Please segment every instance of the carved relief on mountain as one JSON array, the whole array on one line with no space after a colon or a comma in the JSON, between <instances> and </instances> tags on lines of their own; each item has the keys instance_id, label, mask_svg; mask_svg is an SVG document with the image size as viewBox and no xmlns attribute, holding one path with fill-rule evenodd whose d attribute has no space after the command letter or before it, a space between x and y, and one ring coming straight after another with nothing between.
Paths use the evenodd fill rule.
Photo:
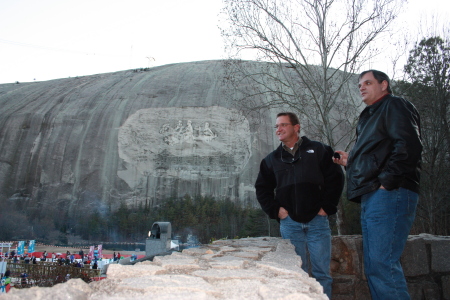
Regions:
<instances>
[{"instance_id":1,"label":"carved relief on mountain","mask_svg":"<svg viewBox=\"0 0 450 300\"><path fill-rule=\"evenodd\" d=\"M243 170L251 155L251 145L249 121L236 110L217 106L210 107L183 107L142 109L129 117L119 130L119 156L125 163L126 170L119 171L118 175L132 187L142 184L147 176L160 177L168 177L195 180L202 178L223 178L238 174Z\"/></svg>"}]
</instances>

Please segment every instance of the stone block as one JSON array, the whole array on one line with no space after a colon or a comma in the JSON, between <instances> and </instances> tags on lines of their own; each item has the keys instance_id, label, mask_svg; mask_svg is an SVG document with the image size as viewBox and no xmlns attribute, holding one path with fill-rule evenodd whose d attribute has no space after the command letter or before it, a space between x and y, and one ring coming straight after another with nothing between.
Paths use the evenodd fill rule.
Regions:
<instances>
[{"instance_id":1,"label":"stone block","mask_svg":"<svg viewBox=\"0 0 450 300\"><path fill-rule=\"evenodd\" d=\"M450 275L446 275L448 276L442 276L441 280L442 284L442 289L443 299L446 300L450 300Z\"/></svg>"},{"instance_id":2,"label":"stone block","mask_svg":"<svg viewBox=\"0 0 450 300\"><path fill-rule=\"evenodd\" d=\"M426 300L439 300L441 299L440 294L440 290L438 284L434 282L425 282L422 287L423 291L423 295L424 295Z\"/></svg>"},{"instance_id":3,"label":"stone block","mask_svg":"<svg viewBox=\"0 0 450 300\"><path fill-rule=\"evenodd\" d=\"M339 271L340 267L340 262L337 261L332 259L330 265L330 269L332 273L337 273Z\"/></svg>"},{"instance_id":4,"label":"stone block","mask_svg":"<svg viewBox=\"0 0 450 300\"><path fill-rule=\"evenodd\" d=\"M407 282L408 292L410 294L411 300L421 300L423 299L422 294L422 287L420 283L415 282L411 283L412 282Z\"/></svg>"},{"instance_id":5,"label":"stone block","mask_svg":"<svg viewBox=\"0 0 450 300\"><path fill-rule=\"evenodd\" d=\"M243 269L248 265L249 261L245 259L242 258L240 259L236 257L230 256L226 256L222 257L217 257L210 260L209 261L209 265L214 269Z\"/></svg>"},{"instance_id":6,"label":"stone block","mask_svg":"<svg viewBox=\"0 0 450 300\"><path fill-rule=\"evenodd\" d=\"M429 261L428 255L426 249L426 243L423 238L412 236L407 240L405 247L403 254L402 253L401 261L405 277L406 276L416 276L425 275L430 272Z\"/></svg>"},{"instance_id":7,"label":"stone block","mask_svg":"<svg viewBox=\"0 0 450 300\"><path fill-rule=\"evenodd\" d=\"M450 261L449 257L450 251L450 239L447 237L440 238L436 237L430 242L431 246L431 267L432 271L437 272L450 272Z\"/></svg>"},{"instance_id":8,"label":"stone block","mask_svg":"<svg viewBox=\"0 0 450 300\"><path fill-rule=\"evenodd\" d=\"M232 252L230 255L237 257L254 260L258 260L260 257L261 256L257 253L253 252L248 252L240 251L238 252Z\"/></svg>"},{"instance_id":9,"label":"stone block","mask_svg":"<svg viewBox=\"0 0 450 300\"><path fill-rule=\"evenodd\" d=\"M359 280L361 281L357 281L355 285L355 295L354 299L360 300L358 299L371 299L371 296L369 288L367 281L365 281Z\"/></svg>"},{"instance_id":10,"label":"stone block","mask_svg":"<svg viewBox=\"0 0 450 300\"><path fill-rule=\"evenodd\" d=\"M432 281L432 279L426 279L423 278L415 280L414 282L407 282L408 289L409 295L410 293L411 300L424 300L422 299L431 300L436 300L440 299L440 290L438 284Z\"/></svg>"},{"instance_id":11,"label":"stone block","mask_svg":"<svg viewBox=\"0 0 450 300\"><path fill-rule=\"evenodd\" d=\"M363 270L362 263L362 239L360 235L356 236L336 236L332 238L332 258L333 262L332 265L333 271L342 275L362 275Z\"/></svg>"},{"instance_id":12,"label":"stone block","mask_svg":"<svg viewBox=\"0 0 450 300\"><path fill-rule=\"evenodd\" d=\"M333 277L333 282L332 287L333 297L339 295L339 296L348 295L353 295L354 293L354 288L356 280L357 280L355 276L345 276L339 275L341 276L337 276Z\"/></svg>"},{"instance_id":13,"label":"stone block","mask_svg":"<svg viewBox=\"0 0 450 300\"><path fill-rule=\"evenodd\" d=\"M206 254L214 254L214 252L209 249L201 248L188 248L183 250L182 253L186 255L196 256L200 256Z\"/></svg>"},{"instance_id":14,"label":"stone block","mask_svg":"<svg viewBox=\"0 0 450 300\"><path fill-rule=\"evenodd\" d=\"M156 265L139 263L135 265L130 265L110 264L106 265L108 266L107 273L108 279L119 279L139 277L158 275L167 273L166 269Z\"/></svg>"}]
</instances>

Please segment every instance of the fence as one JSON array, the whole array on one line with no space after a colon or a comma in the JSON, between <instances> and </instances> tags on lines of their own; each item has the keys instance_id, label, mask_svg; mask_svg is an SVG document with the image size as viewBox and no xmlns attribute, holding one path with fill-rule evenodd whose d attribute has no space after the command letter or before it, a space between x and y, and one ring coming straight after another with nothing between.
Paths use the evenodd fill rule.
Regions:
<instances>
[{"instance_id":1,"label":"fence","mask_svg":"<svg viewBox=\"0 0 450 300\"><path fill-rule=\"evenodd\" d=\"M80 278L87 282L94 280L100 277L101 273L101 270L95 269L90 269L90 266L81 267L75 267L67 265L60 266L56 263L46 262L39 262L36 264L27 264L22 262L16 263L9 259L7 267L10 271L11 282L14 287L19 288L23 288L35 286L44 287L50 287L58 283L64 282L71 278Z\"/></svg>"}]
</instances>

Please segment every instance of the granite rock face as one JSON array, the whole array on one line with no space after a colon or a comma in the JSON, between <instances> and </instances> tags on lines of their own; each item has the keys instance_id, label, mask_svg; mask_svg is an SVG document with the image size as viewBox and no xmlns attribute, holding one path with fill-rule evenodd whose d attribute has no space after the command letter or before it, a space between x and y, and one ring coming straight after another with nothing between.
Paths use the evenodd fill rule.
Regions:
<instances>
[{"instance_id":1,"label":"granite rock face","mask_svg":"<svg viewBox=\"0 0 450 300\"><path fill-rule=\"evenodd\" d=\"M81 77L38 82L0 85L0 204L7 200L25 202L27 207L38 211L62 211L75 216L81 206L100 211L117 207L122 203L133 204L146 201L153 206L167 197L190 195L208 195L256 202L253 185L257 175L261 159L275 148L276 142L272 127L275 121L275 112L268 112L253 119L237 109L227 97L223 61L207 61L157 67L146 70L135 70Z\"/></svg>"}]
</instances>

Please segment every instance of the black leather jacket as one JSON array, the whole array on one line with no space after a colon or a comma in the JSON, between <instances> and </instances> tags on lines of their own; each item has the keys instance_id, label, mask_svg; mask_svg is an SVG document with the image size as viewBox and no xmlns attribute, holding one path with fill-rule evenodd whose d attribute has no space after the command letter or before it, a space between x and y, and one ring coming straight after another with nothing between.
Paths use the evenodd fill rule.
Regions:
<instances>
[{"instance_id":1,"label":"black leather jacket","mask_svg":"<svg viewBox=\"0 0 450 300\"><path fill-rule=\"evenodd\" d=\"M321 208L329 215L335 214L337 210L337 205L344 186L344 176L341 167L332 162L333 150L328 146L316 141L312 141L302 136L302 142L294 157L280 146L266 157L260 164L260 171L255 185L257 198L262 208L270 218L278 220L278 214L280 207L284 207L292 219L298 222L305 223L309 222L317 215Z\"/></svg>"},{"instance_id":2,"label":"black leather jacket","mask_svg":"<svg viewBox=\"0 0 450 300\"><path fill-rule=\"evenodd\" d=\"M376 190L382 185L385 189L390 190L402 187L418 193L420 177L422 144L420 134L420 116L413 104L402 98L391 95L387 95L381 100L365 108L361 114L357 127L357 140L349 155L347 165L347 196L350 201L360 202L360 196Z\"/></svg>"}]
</instances>

